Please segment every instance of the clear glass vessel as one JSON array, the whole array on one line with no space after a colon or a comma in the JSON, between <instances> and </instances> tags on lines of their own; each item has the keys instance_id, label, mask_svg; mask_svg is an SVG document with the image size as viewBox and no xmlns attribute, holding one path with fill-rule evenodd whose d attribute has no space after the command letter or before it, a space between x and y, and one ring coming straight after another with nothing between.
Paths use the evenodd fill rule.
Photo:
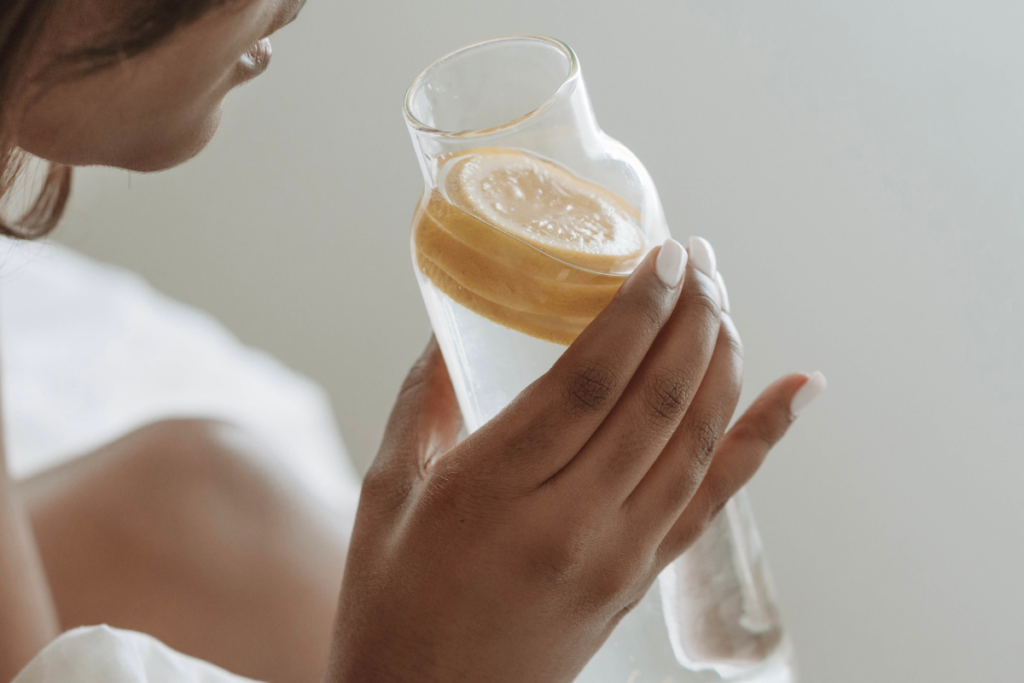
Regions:
<instances>
[{"instance_id":1,"label":"clear glass vessel","mask_svg":"<svg viewBox=\"0 0 1024 683\"><path fill-rule=\"evenodd\" d=\"M537 36L513 36L480 42L449 54L426 69L410 86L405 103L405 117L424 176L425 190L415 214L412 238L413 262L429 316L446 361L468 430L474 432L547 370L604 305L643 256L670 236L657 192L647 170L629 150L599 129L574 52L558 40ZM584 683L648 683L714 681L794 681L790 647L782 628L761 546L745 494L741 492L693 547L664 571L645 598L620 624L577 680Z\"/></svg>"}]
</instances>

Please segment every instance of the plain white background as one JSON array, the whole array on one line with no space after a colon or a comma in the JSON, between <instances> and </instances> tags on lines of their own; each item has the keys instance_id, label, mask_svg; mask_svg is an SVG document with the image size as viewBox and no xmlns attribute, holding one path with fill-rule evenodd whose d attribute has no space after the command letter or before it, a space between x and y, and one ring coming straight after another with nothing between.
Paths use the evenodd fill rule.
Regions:
<instances>
[{"instance_id":1,"label":"plain white background","mask_svg":"<svg viewBox=\"0 0 1024 683\"><path fill-rule=\"evenodd\" d=\"M278 36L271 72L230 98L221 133L203 157L159 177L96 169L79 173L72 206L58 239L94 256L134 268L167 293L215 313L246 342L265 348L329 388L350 450L361 469L371 460L398 385L429 334L409 260L408 227L422 184L401 115L403 91L423 66L462 44L505 33L543 33L561 38L577 49L601 125L644 159L658 185L676 238L700 233L714 243L748 350L744 405L772 378L789 370L824 370L830 391L802 417L752 486L757 514L807 680L833 683L1018 680L1024 670L1024 214L1024 88L1024 4L973 0L750 1L442 0L438 2L311 0L299 21Z\"/></svg>"}]
</instances>

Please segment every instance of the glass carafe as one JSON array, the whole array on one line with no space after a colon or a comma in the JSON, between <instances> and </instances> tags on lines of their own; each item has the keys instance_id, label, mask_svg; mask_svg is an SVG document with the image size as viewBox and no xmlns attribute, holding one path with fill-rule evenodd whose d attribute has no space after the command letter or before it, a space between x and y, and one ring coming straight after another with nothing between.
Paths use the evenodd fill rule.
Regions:
<instances>
[{"instance_id":1,"label":"glass carafe","mask_svg":"<svg viewBox=\"0 0 1024 683\"><path fill-rule=\"evenodd\" d=\"M435 62L412 83L405 100L405 115L426 187L414 219L412 245L416 275L469 432L478 429L553 365L565 348L604 305L644 254L670 236L657 192L646 169L628 149L599 130L574 51L558 40L537 36L510 36L470 45ZM782 628L760 542L745 494L740 493L695 544L665 570L640 604L625 617L577 680L583 683L679 683L722 680L783 682L794 680L789 645ZM586 238L588 227L572 223L581 201L616 226L613 247L596 257L547 237L555 233ZM537 186L568 188L570 199L559 204L534 204ZM530 217L510 228L509 211Z\"/></svg>"}]
</instances>

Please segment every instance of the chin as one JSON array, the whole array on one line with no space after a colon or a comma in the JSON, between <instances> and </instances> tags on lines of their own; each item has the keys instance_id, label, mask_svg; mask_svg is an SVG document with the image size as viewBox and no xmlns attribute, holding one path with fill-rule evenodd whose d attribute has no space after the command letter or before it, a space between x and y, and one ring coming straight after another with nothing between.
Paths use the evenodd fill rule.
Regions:
<instances>
[{"instance_id":1,"label":"chin","mask_svg":"<svg viewBox=\"0 0 1024 683\"><path fill-rule=\"evenodd\" d=\"M98 165L111 166L131 171L148 173L166 170L184 163L194 158L206 148L215 135L219 127L222 115L222 107L218 106L206 119L173 134L164 136L159 144L150 144L140 148L131 150L114 158L100 161Z\"/></svg>"},{"instance_id":2,"label":"chin","mask_svg":"<svg viewBox=\"0 0 1024 683\"><path fill-rule=\"evenodd\" d=\"M217 132L222 117L222 106L219 104L209 110L204 117L172 126L153 126L136 129L121 129L115 132L116 139L111 140L112 132L106 129L75 137L62 136L54 132L61 129L60 121L34 120L32 125L23 127L17 140L17 145L30 154L45 160L70 166L104 166L139 172L154 172L169 169L188 161L204 150Z\"/></svg>"}]
</instances>

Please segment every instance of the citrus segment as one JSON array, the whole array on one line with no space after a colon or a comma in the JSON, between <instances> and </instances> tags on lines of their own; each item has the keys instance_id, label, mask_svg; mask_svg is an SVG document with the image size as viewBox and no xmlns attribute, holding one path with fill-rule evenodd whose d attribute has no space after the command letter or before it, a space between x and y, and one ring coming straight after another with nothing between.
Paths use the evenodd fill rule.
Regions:
<instances>
[{"instance_id":1,"label":"citrus segment","mask_svg":"<svg viewBox=\"0 0 1024 683\"><path fill-rule=\"evenodd\" d=\"M451 159L442 174L445 192L434 191L421 202L414 219L413 246L419 271L450 299L490 320L537 338L569 345L595 316L609 303L631 269L647 250L637 222L636 209L614 194L577 177L557 165L524 152L494 148L475 149Z\"/></svg>"},{"instance_id":2,"label":"citrus segment","mask_svg":"<svg viewBox=\"0 0 1024 683\"><path fill-rule=\"evenodd\" d=\"M478 148L455 159L444 179L444 190L453 204L550 255L581 267L601 272L628 272L644 252L645 241L639 228L635 209L615 195L594 184L577 177L554 163L520 151L500 148Z\"/></svg>"}]
</instances>

